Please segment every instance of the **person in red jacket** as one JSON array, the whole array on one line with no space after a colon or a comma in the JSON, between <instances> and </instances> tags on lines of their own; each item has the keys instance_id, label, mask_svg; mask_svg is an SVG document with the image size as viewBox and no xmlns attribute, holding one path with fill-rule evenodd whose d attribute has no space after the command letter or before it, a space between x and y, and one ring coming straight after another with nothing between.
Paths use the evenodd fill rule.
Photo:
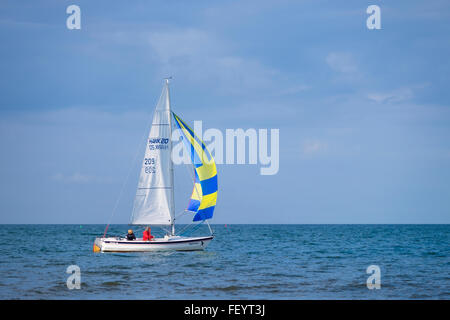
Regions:
<instances>
[{"instance_id":1,"label":"person in red jacket","mask_svg":"<svg viewBox=\"0 0 450 320\"><path fill-rule=\"evenodd\" d=\"M151 235L151 229L150 227L146 227L143 233L143 241L150 241L155 237Z\"/></svg>"}]
</instances>

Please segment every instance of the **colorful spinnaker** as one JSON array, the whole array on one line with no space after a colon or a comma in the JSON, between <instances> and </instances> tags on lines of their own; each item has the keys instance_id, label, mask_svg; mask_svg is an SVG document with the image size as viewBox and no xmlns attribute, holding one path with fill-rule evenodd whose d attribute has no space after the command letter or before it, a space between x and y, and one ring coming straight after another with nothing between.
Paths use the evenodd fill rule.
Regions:
<instances>
[{"instance_id":1,"label":"colorful spinnaker","mask_svg":"<svg viewBox=\"0 0 450 320\"><path fill-rule=\"evenodd\" d=\"M188 205L187 210L195 213L193 221L201 221L212 218L217 199L218 188L217 179L217 172L215 163L213 158L208 150L202 140L197 137L193 131L182 119L172 112L176 125L182 132L185 144L189 151L194 169L195 173L194 186L192 194Z\"/></svg>"}]
</instances>

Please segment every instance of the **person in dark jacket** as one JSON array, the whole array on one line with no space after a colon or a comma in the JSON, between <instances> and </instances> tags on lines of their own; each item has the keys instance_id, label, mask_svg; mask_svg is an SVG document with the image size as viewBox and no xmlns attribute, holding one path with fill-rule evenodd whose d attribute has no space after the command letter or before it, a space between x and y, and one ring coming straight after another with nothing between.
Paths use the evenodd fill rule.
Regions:
<instances>
[{"instance_id":1,"label":"person in dark jacket","mask_svg":"<svg viewBox=\"0 0 450 320\"><path fill-rule=\"evenodd\" d=\"M136 237L131 229L129 230L128 231L128 232L127 237L126 235L127 240L136 240Z\"/></svg>"}]
</instances>

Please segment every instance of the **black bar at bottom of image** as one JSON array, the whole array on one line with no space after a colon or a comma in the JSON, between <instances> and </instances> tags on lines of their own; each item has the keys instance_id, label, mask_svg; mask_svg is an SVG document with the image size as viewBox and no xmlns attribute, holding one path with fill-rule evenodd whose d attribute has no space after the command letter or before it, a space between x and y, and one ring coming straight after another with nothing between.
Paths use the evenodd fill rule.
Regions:
<instances>
[{"instance_id":1,"label":"black bar at bottom of image","mask_svg":"<svg viewBox=\"0 0 450 320\"><path fill-rule=\"evenodd\" d=\"M10 311L16 316L22 313L31 313L44 312L48 315L93 316L97 316L103 319L129 316L133 319L136 318L161 317L173 319L276 319L282 316L298 316L307 314L316 316L327 315L371 315L375 316L388 315L386 307L391 311L399 312L403 316L416 314L416 312L429 310L435 312L440 308L449 308L449 300L3 300L0 304L3 312Z\"/></svg>"}]
</instances>

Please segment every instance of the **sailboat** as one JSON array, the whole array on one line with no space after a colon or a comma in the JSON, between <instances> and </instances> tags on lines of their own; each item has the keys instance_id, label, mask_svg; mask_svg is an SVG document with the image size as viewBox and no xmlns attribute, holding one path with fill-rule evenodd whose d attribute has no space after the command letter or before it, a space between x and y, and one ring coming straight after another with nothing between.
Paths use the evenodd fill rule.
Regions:
<instances>
[{"instance_id":1,"label":"sailboat","mask_svg":"<svg viewBox=\"0 0 450 320\"><path fill-rule=\"evenodd\" d=\"M142 226L156 225L166 229L165 237L144 241L142 237L131 241L123 237L106 237L106 229L103 236L94 240L94 252L135 252L177 250L187 251L198 250L204 250L214 237L212 230L208 222L212 217L216 204L218 190L216 165L212 156L201 139L197 137L193 131L179 116L172 112L170 103L169 78L167 78L154 113L152 124L146 145L145 155L143 160L131 218L131 225ZM180 130L184 144L189 152L193 168L193 191L187 207L184 212L193 215L193 225L197 225L206 221L210 232L209 236L188 237L176 233L175 226L174 179L171 136L173 127Z\"/></svg>"}]
</instances>

